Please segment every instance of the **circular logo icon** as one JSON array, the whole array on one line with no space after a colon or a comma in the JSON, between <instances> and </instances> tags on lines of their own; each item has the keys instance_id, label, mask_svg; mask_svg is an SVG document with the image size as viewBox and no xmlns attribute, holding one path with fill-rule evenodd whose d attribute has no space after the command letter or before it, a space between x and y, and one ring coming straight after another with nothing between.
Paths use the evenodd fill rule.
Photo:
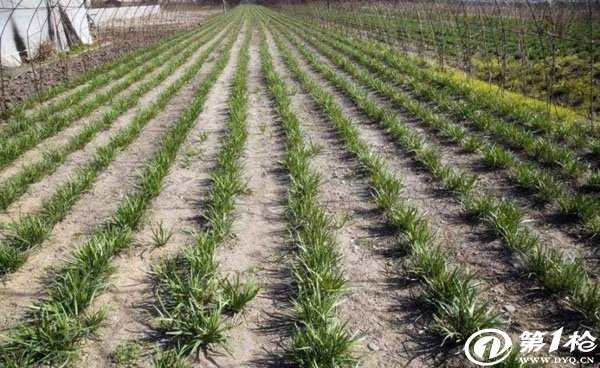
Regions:
<instances>
[{"instance_id":1,"label":"circular logo icon","mask_svg":"<svg viewBox=\"0 0 600 368\"><path fill-rule=\"evenodd\" d=\"M480 366L491 366L499 363L508 357L511 351L512 341L509 335L503 331L491 328L489 329L483 329L471 335L466 342L464 350L467 357L470 361Z\"/></svg>"}]
</instances>

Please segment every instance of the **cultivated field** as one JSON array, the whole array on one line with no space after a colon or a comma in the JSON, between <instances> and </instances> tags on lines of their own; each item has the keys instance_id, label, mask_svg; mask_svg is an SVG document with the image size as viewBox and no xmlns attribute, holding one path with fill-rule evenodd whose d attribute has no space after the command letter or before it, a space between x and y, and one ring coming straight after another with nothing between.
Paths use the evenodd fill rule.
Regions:
<instances>
[{"instance_id":1,"label":"cultivated field","mask_svg":"<svg viewBox=\"0 0 600 368\"><path fill-rule=\"evenodd\" d=\"M69 83L58 85L5 111L0 126L0 367L74 366L81 367L452 367L471 366L462 351L466 338L483 328L499 328L516 337L526 330L557 331L589 330L596 335L600 325L597 248L600 244L600 128L568 107L558 107L514 93L499 93L496 87L447 67L441 68L394 45L348 32L347 27L313 22L290 10L244 5L131 54ZM498 366L523 367L519 348ZM552 356L576 356L561 347Z\"/></svg>"}]
</instances>

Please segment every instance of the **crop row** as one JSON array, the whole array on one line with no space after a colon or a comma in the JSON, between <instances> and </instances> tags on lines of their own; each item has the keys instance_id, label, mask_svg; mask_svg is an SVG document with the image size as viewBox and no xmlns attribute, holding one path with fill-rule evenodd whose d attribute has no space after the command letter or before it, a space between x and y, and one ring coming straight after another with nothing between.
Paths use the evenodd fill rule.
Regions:
<instances>
[{"instance_id":1,"label":"crop row","mask_svg":"<svg viewBox=\"0 0 600 368\"><path fill-rule=\"evenodd\" d=\"M412 12L404 8L400 18L379 14L369 14L368 9L361 9L359 13L346 9L342 10L324 11L305 6L295 11L287 7L282 8L298 18L358 36L365 37L390 45L403 47L404 51L418 52L420 56L436 56L439 63L454 65L479 78L495 82L510 90L519 91L536 96L544 96L561 103L578 107L584 113L597 113L598 107L594 100L598 90L591 80L598 74L598 67L594 60L599 58L589 30L594 27L591 22L574 21L568 28L574 33L568 37L550 34L535 21L535 27L529 28L533 21L524 18L499 16L500 24L492 24L496 17L474 17L462 12L455 14L458 19L439 19L444 12L429 10L413 19L405 17Z\"/></svg>"},{"instance_id":2,"label":"crop row","mask_svg":"<svg viewBox=\"0 0 600 368\"><path fill-rule=\"evenodd\" d=\"M155 306L158 316L158 328L167 339L168 353L161 352L155 355L155 366L174 367L182 357L201 352L208 356L208 350L219 344L229 351L225 333L232 325L223 321L222 315L239 313L247 303L257 295L260 287L251 281L243 283L238 275L231 280L220 275L216 254L219 247L230 236L235 216L235 199L237 194L245 188L239 157L244 147L248 133L246 128L247 106L247 79L249 56L249 45L253 26L249 26L246 30L233 82L233 88L228 107L229 115L226 134L217 158L217 164L211 176L212 186L208 195L203 216L207 221L206 227L199 231L194 232L194 242L185 247L182 253L175 257L166 259L152 270L157 302Z\"/></svg>"},{"instance_id":3,"label":"crop row","mask_svg":"<svg viewBox=\"0 0 600 368\"><path fill-rule=\"evenodd\" d=\"M196 90L191 100L160 144L157 150L145 165L143 172L139 175L136 188L126 195L108 222L96 230L88 241L73 252L67 262L48 277L46 297L38 301L25 321L17 327L0 347L0 363L6 366L27 366L45 364L54 365L72 362L76 358L78 342L92 334L99 326L104 316L103 311L92 313L86 311L94 301L108 286L108 277L115 271L110 263L114 256L128 247L131 242L132 232L138 228L152 200L158 196L163 188L163 182L176 158L178 150L188 135L204 105L207 95L226 65L240 25L231 34L223 52Z\"/></svg>"},{"instance_id":4,"label":"crop row","mask_svg":"<svg viewBox=\"0 0 600 368\"><path fill-rule=\"evenodd\" d=\"M344 297L346 281L343 272L331 220L317 200L320 178L310 167L311 151L304 138L298 117L291 107L291 102L285 82L279 74L274 70L273 61L269 52L264 28L261 28L261 37L260 44L263 68L269 91L275 102L275 108L280 118L285 137L285 152L282 162L289 174L290 180L288 191L288 220L297 259L291 266L296 295L294 299L295 321L289 351L291 357L299 367L348 367L356 365L356 358L352 352L356 339L347 330L346 325L337 315L336 310Z\"/></svg>"},{"instance_id":5,"label":"crop row","mask_svg":"<svg viewBox=\"0 0 600 368\"><path fill-rule=\"evenodd\" d=\"M582 145L596 146L595 141L586 135L586 129L575 129L574 125L561 123L536 114L529 109L517 108L496 94L476 92L451 78L426 68L418 68L414 64L379 51L379 57L385 57L387 63L393 60L394 68L390 68L374 56L376 51L366 54L353 48L337 34L337 42L326 41L328 45L345 53L385 78L408 88L420 98L437 104L442 110L460 118L469 120L474 127L492 135L509 147L523 150L541 162L554 167L565 175L576 178L584 177L589 185L594 185L598 177L598 171L590 169L588 164L581 162L574 150L560 146L560 141L568 139L580 149ZM558 137L539 137L537 133L527 128L548 130L550 126L555 129ZM497 119L493 113L501 113L505 119ZM442 85L446 89L438 90L431 85ZM511 119L508 114L517 114L519 118ZM458 98L465 98L465 101L455 100Z\"/></svg>"},{"instance_id":6,"label":"crop row","mask_svg":"<svg viewBox=\"0 0 600 368\"><path fill-rule=\"evenodd\" d=\"M599 133L597 125L591 124L582 124L584 118L568 110L553 105L549 116L546 104L536 100L525 98L521 95L499 90L498 88L466 77L451 70L438 69L420 58L397 54L391 46L383 42L366 42L355 37L348 37L347 33L334 27L326 30L332 37L340 41L348 40L348 45L359 47L369 56L384 60L392 67L400 72L413 76L421 81L427 81L447 89L449 93L465 98L474 105L491 111L517 124L530 128L536 132L541 131L550 134L557 140L568 140L577 145L590 145L586 139L591 132L597 137Z\"/></svg>"},{"instance_id":7,"label":"crop row","mask_svg":"<svg viewBox=\"0 0 600 368\"><path fill-rule=\"evenodd\" d=\"M131 53L127 53L122 55L112 62L103 65L81 74L75 78L66 82L55 85L37 94L32 95L9 109L1 110L0 115L3 119L21 118L32 109L38 105L51 100L56 97L60 97L60 104L67 106L64 101L67 100L73 102L77 101L71 93L64 97L60 96L70 91L79 88L86 90L91 91L105 84L110 80L116 79L122 76L121 73L150 60L162 51L173 47L182 41L197 33L202 27L188 30L168 37L155 44L139 49ZM215 18L205 22L204 26L213 23Z\"/></svg>"},{"instance_id":8,"label":"crop row","mask_svg":"<svg viewBox=\"0 0 600 368\"><path fill-rule=\"evenodd\" d=\"M543 47L552 42L556 43L557 53L570 54L580 52L584 54L590 51L587 43L576 30L583 22L574 22L569 29L572 33L570 38L562 40L547 34L540 35L545 39L541 40L534 20L511 19L499 16L486 16L484 25L480 16L461 14L458 24L456 16L449 13L447 18L440 11L433 16L424 17L416 12L405 9L397 13L386 9L385 14L375 13L363 8L358 12L341 9L326 12L305 7L293 13L305 19L320 19L331 24L340 24L364 31L368 31L397 42L418 43L431 46L432 50L443 47L454 56L459 56L468 50L472 52L487 50L494 54L502 52L509 56L519 53L525 43L528 48L528 57L533 60L543 58L547 51ZM424 27L423 23L429 25ZM501 37L500 32L504 32Z\"/></svg>"},{"instance_id":9,"label":"crop row","mask_svg":"<svg viewBox=\"0 0 600 368\"><path fill-rule=\"evenodd\" d=\"M536 136L533 132L520 128L513 122L509 122L495 118L492 113L479 109L482 106L469 101L454 100L449 89L440 91L425 83L420 78L413 75L407 75L406 71L400 72L389 68L385 68L379 60L362 54L339 42L329 43L329 45L346 52L355 60L359 61L378 73L381 77L394 82L398 85L408 87L415 95L424 100L440 106L441 110L463 119L468 119L472 125L486 133L490 134L509 147L523 150L541 162L554 167L565 175L573 177L586 177L592 181L599 173L590 171L589 166L579 161L573 151L559 146L555 141ZM403 99L414 105L416 102L405 94Z\"/></svg>"},{"instance_id":10,"label":"crop row","mask_svg":"<svg viewBox=\"0 0 600 368\"><path fill-rule=\"evenodd\" d=\"M383 60L397 71L445 89L449 93L458 98L463 98L474 106L487 110L503 118L536 134L544 134L550 139L557 142L564 142L577 147L589 147L593 150L598 144L598 129L596 125L578 123L577 119L583 119L560 109L556 109L551 116L544 112L545 108L540 104L535 105L524 99L509 93L500 93L493 89L477 88L476 84L464 83L463 79L447 71L437 70L417 59L398 55L389 47L361 42L362 47L366 55ZM341 32L332 29L330 35L339 41L343 40ZM358 40L354 39L349 41L349 45L357 45ZM590 135L595 138L590 140Z\"/></svg>"},{"instance_id":11,"label":"crop row","mask_svg":"<svg viewBox=\"0 0 600 368\"><path fill-rule=\"evenodd\" d=\"M562 109L557 109L551 117L547 116L545 105L526 100L509 93L499 93L494 89L479 87L476 82L467 83L455 73L445 70L436 70L430 65L417 58L399 55L388 45L381 43L371 43L360 40L334 28L325 30L332 40L338 40L331 47L343 50L351 55L354 60L359 58L349 51L351 47L362 50L362 61L372 59L384 61L393 68L388 68L386 76L398 81L403 85L410 85L416 81L423 83L429 83L444 88L446 93L456 98L464 98L472 105L500 116L508 122L527 128L537 135L539 131L550 133L553 141L560 142L566 140L577 146L586 145L595 146L589 138L590 134L598 135L598 128L594 125L578 125L576 119L580 118ZM289 17L288 21L299 22ZM407 78L398 78L405 75Z\"/></svg>"},{"instance_id":12,"label":"crop row","mask_svg":"<svg viewBox=\"0 0 600 368\"><path fill-rule=\"evenodd\" d=\"M570 305L580 313L590 324L597 325L600 315L600 300L596 282L591 280L578 262L567 261L558 252L545 250L540 240L523 222L523 212L510 201L498 200L488 195L480 194L476 177L460 171L451 165L443 162L442 153L438 150L427 145L424 140L412 131L409 125L398 118L394 111L380 106L369 98L368 94L358 88L320 60L298 40L297 36L293 37L281 28L279 28L298 49L314 69L321 74L330 82L339 88L367 115L377 121L410 152L414 154L415 159L447 188L459 197L465 214L473 217L485 224L510 249L523 258L523 268L545 288L560 295L570 294ZM304 33L278 16L271 15L286 25L287 29L296 29L299 35Z\"/></svg>"},{"instance_id":13,"label":"crop row","mask_svg":"<svg viewBox=\"0 0 600 368\"><path fill-rule=\"evenodd\" d=\"M22 104L15 110L19 112L5 113L12 116L0 130L0 137L11 136L28 129L34 124L38 124L54 114L65 110L80 102L85 98L113 81L117 80L130 73L136 68L167 52L178 49L182 42L193 40L194 33L187 32L166 43L162 42L144 50L137 55L135 54L115 65L110 70L103 67L94 70L93 75L80 76L83 87L76 89L78 85L72 86L67 89L51 88L47 91L54 91L51 95L56 96L55 100L47 101L47 104L40 107L30 106L27 110ZM36 104L40 104L47 100L38 97ZM61 89L60 95L56 92ZM68 91L75 88L74 92Z\"/></svg>"}]
</instances>

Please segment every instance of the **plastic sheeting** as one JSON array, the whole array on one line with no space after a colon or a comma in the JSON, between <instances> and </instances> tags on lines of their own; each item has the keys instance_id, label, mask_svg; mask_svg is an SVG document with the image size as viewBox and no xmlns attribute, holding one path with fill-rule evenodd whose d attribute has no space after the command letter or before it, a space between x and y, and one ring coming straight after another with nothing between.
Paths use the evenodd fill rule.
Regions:
<instances>
[{"instance_id":1,"label":"plastic sheeting","mask_svg":"<svg viewBox=\"0 0 600 368\"><path fill-rule=\"evenodd\" d=\"M68 50L71 44L89 44L93 43L88 20L87 10L82 0L0 0L0 45L2 66L19 66L26 60L35 57L40 44L49 41L54 43L57 50Z\"/></svg>"},{"instance_id":2,"label":"plastic sheeting","mask_svg":"<svg viewBox=\"0 0 600 368\"><path fill-rule=\"evenodd\" d=\"M160 5L154 5L152 6L127 6L103 8L96 8L88 9L88 13L95 24L97 24L113 20L126 19L154 15L160 12Z\"/></svg>"}]
</instances>

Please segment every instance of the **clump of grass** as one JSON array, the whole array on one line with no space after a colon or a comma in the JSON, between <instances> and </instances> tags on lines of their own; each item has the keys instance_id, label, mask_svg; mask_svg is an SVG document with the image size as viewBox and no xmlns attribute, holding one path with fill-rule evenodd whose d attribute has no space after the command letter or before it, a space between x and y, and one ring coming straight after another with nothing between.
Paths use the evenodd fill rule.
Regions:
<instances>
[{"instance_id":1,"label":"clump of grass","mask_svg":"<svg viewBox=\"0 0 600 368\"><path fill-rule=\"evenodd\" d=\"M326 366L341 367L352 367L356 366L356 358L346 354L347 351L351 351L354 347L356 338L348 333L346 324L342 323L337 320L333 320L326 323L310 324L300 326L296 328L292 337L292 344L295 348L293 351L293 360L297 362L301 362L307 367L322 367Z\"/></svg>"},{"instance_id":2,"label":"clump of grass","mask_svg":"<svg viewBox=\"0 0 600 368\"><path fill-rule=\"evenodd\" d=\"M198 141L199 143L203 143L207 141L208 137L208 133L206 131L202 131L199 135L198 137Z\"/></svg>"},{"instance_id":3,"label":"clump of grass","mask_svg":"<svg viewBox=\"0 0 600 368\"><path fill-rule=\"evenodd\" d=\"M177 352L173 350L163 351L162 350L153 355L153 366L156 368L190 368L191 366L186 363L183 356Z\"/></svg>"},{"instance_id":4,"label":"clump of grass","mask_svg":"<svg viewBox=\"0 0 600 368\"><path fill-rule=\"evenodd\" d=\"M586 219L590 219L594 217L598 212L598 204L589 196L585 196L585 195L573 197L571 196L565 195L558 198L560 199L558 201L560 211L564 216L572 218Z\"/></svg>"},{"instance_id":5,"label":"clump of grass","mask_svg":"<svg viewBox=\"0 0 600 368\"><path fill-rule=\"evenodd\" d=\"M126 342L126 343L119 345L111 355L113 362L120 368L131 368L136 367L138 363L142 353L142 349L139 343L135 342Z\"/></svg>"},{"instance_id":6,"label":"clump of grass","mask_svg":"<svg viewBox=\"0 0 600 368\"><path fill-rule=\"evenodd\" d=\"M36 48L35 53L31 61L39 62L43 62L51 59L57 55L56 44L55 46L54 42L49 40L50 41L44 41L39 43Z\"/></svg>"},{"instance_id":7,"label":"clump of grass","mask_svg":"<svg viewBox=\"0 0 600 368\"><path fill-rule=\"evenodd\" d=\"M50 230L46 221L42 218L34 216L26 216L19 219L21 220L10 224L6 233L6 244L21 250L26 251L32 248L43 240L46 239L49 234Z\"/></svg>"},{"instance_id":8,"label":"clump of grass","mask_svg":"<svg viewBox=\"0 0 600 368\"><path fill-rule=\"evenodd\" d=\"M222 281L223 297L226 304L226 309L234 313L238 313L243 310L243 309L247 303L254 299L260 290L260 286L252 280L242 281L239 274L236 274L232 281L228 276Z\"/></svg>"},{"instance_id":9,"label":"clump of grass","mask_svg":"<svg viewBox=\"0 0 600 368\"><path fill-rule=\"evenodd\" d=\"M491 148L486 150L484 156L484 161L486 165L492 168L505 169L514 166L515 162L515 158L513 154L509 151L501 147L497 146L492 146Z\"/></svg>"},{"instance_id":10,"label":"clump of grass","mask_svg":"<svg viewBox=\"0 0 600 368\"><path fill-rule=\"evenodd\" d=\"M308 147L307 151L309 156L311 157L315 157L321 155L323 151L324 147L322 145L312 142L311 142Z\"/></svg>"},{"instance_id":11,"label":"clump of grass","mask_svg":"<svg viewBox=\"0 0 600 368\"><path fill-rule=\"evenodd\" d=\"M221 346L228 350L228 338L225 333L230 327L222 321L223 305L212 306L208 307L191 298L187 303L179 306L179 310L169 310L165 308L160 310L160 317L158 318L159 328L172 334L176 343L177 352L184 356L197 353L201 351L206 354L209 347L217 345Z\"/></svg>"},{"instance_id":12,"label":"clump of grass","mask_svg":"<svg viewBox=\"0 0 600 368\"><path fill-rule=\"evenodd\" d=\"M172 229L167 229L163 226L163 222L161 220L156 226L152 228L151 245L152 248L160 248L165 246L173 236L173 233Z\"/></svg>"},{"instance_id":13,"label":"clump of grass","mask_svg":"<svg viewBox=\"0 0 600 368\"><path fill-rule=\"evenodd\" d=\"M0 275L4 275L15 270L27 261L28 253L24 252L16 248L10 246L0 241Z\"/></svg>"},{"instance_id":14,"label":"clump of grass","mask_svg":"<svg viewBox=\"0 0 600 368\"><path fill-rule=\"evenodd\" d=\"M84 315L77 317L70 316L57 304L49 304L40 306L36 313L36 323L29 325L19 325L13 335L3 342L0 357L0 363L7 367L28 367L49 364L60 365L73 364L78 356L78 352L72 343L92 334L100 327L104 314L100 312L90 315Z\"/></svg>"}]
</instances>

